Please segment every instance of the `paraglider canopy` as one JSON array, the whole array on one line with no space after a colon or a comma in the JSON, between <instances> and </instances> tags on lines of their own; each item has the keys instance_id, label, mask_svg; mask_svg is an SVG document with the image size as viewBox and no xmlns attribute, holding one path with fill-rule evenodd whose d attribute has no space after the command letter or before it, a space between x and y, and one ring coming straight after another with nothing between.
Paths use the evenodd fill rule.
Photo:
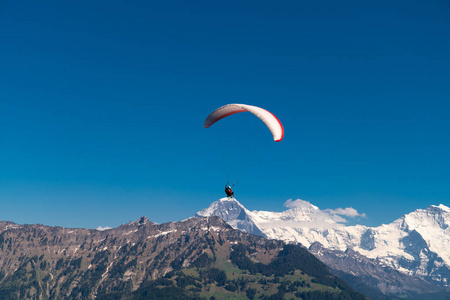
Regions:
<instances>
[{"instance_id":1,"label":"paraglider canopy","mask_svg":"<svg viewBox=\"0 0 450 300\"><path fill-rule=\"evenodd\" d=\"M275 115L268 111L262 108L255 106L243 104L229 104L221 107L212 112L207 118L204 123L204 127L207 128L209 127L218 121L230 115L242 112L249 112L253 114L263 121L269 129L273 136L274 142L279 142L283 139L284 135L284 131L283 127L281 123Z\"/></svg>"}]
</instances>

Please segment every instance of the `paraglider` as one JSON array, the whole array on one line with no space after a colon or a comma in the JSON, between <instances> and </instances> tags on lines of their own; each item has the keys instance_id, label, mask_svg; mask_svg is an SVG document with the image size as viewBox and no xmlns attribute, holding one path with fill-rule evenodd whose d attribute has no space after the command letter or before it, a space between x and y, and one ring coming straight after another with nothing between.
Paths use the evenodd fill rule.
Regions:
<instances>
[{"instance_id":1,"label":"paraglider","mask_svg":"<svg viewBox=\"0 0 450 300\"><path fill-rule=\"evenodd\" d=\"M268 111L262 108L255 106L243 104L228 104L217 109L210 114L207 118L204 123L204 127L208 128L215 123L220 120L233 114L247 111L253 114L263 121L268 128L272 134L275 142L279 142L283 139L284 135L284 131L283 127L281 123L275 115Z\"/></svg>"},{"instance_id":2,"label":"paraglider","mask_svg":"<svg viewBox=\"0 0 450 300\"><path fill-rule=\"evenodd\" d=\"M228 197L233 198L234 196L234 192L233 192L231 187L227 184L226 186L225 184L225 192L227 196Z\"/></svg>"},{"instance_id":3,"label":"paraglider","mask_svg":"<svg viewBox=\"0 0 450 300\"><path fill-rule=\"evenodd\" d=\"M268 111L262 108L255 106L243 104L229 104L220 107L213 111L206 119L203 126L206 128L208 128L218 121L231 115L242 112L250 112L264 122L272 134L273 138L275 142L279 142L283 139L284 135L284 129L280 121L275 115ZM228 198L234 198L234 193L231 186L228 183L225 187L225 192Z\"/></svg>"}]
</instances>

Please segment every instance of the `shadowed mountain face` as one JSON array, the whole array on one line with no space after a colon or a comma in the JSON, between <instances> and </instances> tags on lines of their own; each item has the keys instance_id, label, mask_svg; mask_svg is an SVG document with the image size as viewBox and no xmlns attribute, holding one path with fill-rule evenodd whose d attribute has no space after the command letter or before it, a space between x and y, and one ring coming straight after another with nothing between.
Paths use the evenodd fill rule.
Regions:
<instances>
[{"instance_id":1,"label":"shadowed mountain face","mask_svg":"<svg viewBox=\"0 0 450 300\"><path fill-rule=\"evenodd\" d=\"M344 252L337 250L332 250L325 248L319 243L314 243L309 247L310 252L331 268L332 272L344 280L354 288L375 300L394 299L398 298L405 299L446 299L450 298L450 291L427 281L419 277L407 275L392 268L380 265L376 260L368 258L350 249Z\"/></svg>"},{"instance_id":2,"label":"shadowed mountain face","mask_svg":"<svg viewBox=\"0 0 450 300\"><path fill-rule=\"evenodd\" d=\"M365 299L362 295L356 293L342 281L329 273L328 268L305 249L299 246L287 245L280 241L270 240L234 229L218 217L202 218L192 218L181 222L160 224L155 224L143 217L137 221L128 223L117 228L103 231L82 229L72 229L39 225L19 225L8 222L0 222L0 299L177 299L198 299L225 294L232 298L237 297L257 298L272 297L310 297L336 299Z\"/></svg>"}]
</instances>

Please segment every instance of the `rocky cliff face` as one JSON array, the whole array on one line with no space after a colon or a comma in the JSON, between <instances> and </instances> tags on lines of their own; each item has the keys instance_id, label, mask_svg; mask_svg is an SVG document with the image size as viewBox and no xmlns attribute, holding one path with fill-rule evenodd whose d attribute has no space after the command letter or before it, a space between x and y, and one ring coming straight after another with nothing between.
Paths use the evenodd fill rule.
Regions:
<instances>
[{"instance_id":1,"label":"rocky cliff face","mask_svg":"<svg viewBox=\"0 0 450 300\"><path fill-rule=\"evenodd\" d=\"M325 248L319 243L313 243L308 250L312 253L332 269L333 273L343 279L353 287L359 291L369 296L375 300L380 300L396 298L407 299L445 299L450 297L450 290L447 290L427 281L420 277L407 275L392 268L381 265L376 259L371 259L348 248L345 252L338 250L333 250Z\"/></svg>"},{"instance_id":2,"label":"rocky cliff face","mask_svg":"<svg viewBox=\"0 0 450 300\"><path fill-rule=\"evenodd\" d=\"M97 294L103 294L119 289L136 289L145 280L158 278L173 270L174 265L188 265L197 259L202 253L203 244L208 244L216 231L228 232L231 228L218 218L189 219L183 222L157 225L144 218L117 228L103 231L82 229L73 229L35 225L18 225L6 222L0 223L0 245L1 291L13 291L18 282L24 282L20 288L27 291L27 297L48 297L55 299L93 297Z\"/></svg>"},{"instance_id":3,"label":"rocky cliff face","mask_svg":"<svg viewBox=\"0 0 450 300\"><path fill-rule=\"evenodd\" d=\"M297 246L286 253L286 245L281 241L270 240L235 230L218 217L193 218L177 223L155 224L143 217L135 222L131 222L117 228L103 231L83 229L72 229L39 225L19 225L9 222L0 222L0 299L111 299L113 294L115 299L138 299L143 295L165 291L164 298L174 295L184 295L186 299L204 297L223 292L254 296L274 293L281 284L275 281L272 272L284 277L283 272L289 273L291 293L301 294L312 290L317 285L317 293L327 285L332 296L337 299L341 292L354 293L342 282L337 279L331 280L327 268L305 250ZM291 256L296 255L302 259L295 259L302 263L295 268L293 263L284 263L286 270L278 268L283 265L280 255L289 262ZM164 277L168 278L152 286L151 282ZM160 289L169 285L174 285L169 289ZM174 273L185 269L187 273ZM284 295L288 290L282 290L280 295ZM249 287L248 282L256 282Z\"/></svg>"}]
</instances>

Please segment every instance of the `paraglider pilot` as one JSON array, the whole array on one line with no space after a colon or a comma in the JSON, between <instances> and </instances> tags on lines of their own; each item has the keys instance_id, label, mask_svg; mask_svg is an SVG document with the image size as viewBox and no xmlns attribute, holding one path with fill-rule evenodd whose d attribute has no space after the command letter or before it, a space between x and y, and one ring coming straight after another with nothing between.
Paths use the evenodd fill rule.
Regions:
<instances>
[{"instance_id":1,"label":"paraglider pilot","mask_svg":"<svg viewBox=\"0 0 450 300\"><path fill-rule=\"evenodd\" d=\"M225 185L225 192L228 197L233 197L234 195L234 193L229 185L227 185L229 184Z\"/></svg>"}]
</instances>

